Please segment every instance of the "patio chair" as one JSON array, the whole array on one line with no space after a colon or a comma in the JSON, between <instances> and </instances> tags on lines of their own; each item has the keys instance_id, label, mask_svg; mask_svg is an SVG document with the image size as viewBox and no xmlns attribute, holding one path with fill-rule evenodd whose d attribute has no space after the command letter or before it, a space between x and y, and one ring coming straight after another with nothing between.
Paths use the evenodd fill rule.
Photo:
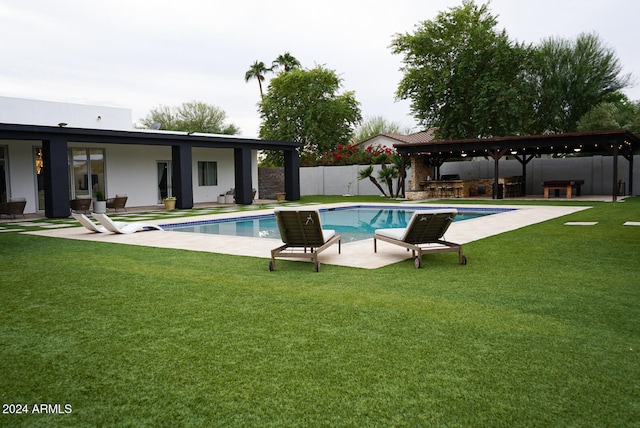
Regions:
<instances>
[{"instance_id":1,"label":"patio chair","mask_svg":"<svg viewBox=\"0 0 640 428\"><path fill-rule=\"evenodd\" d=\"M374 252L377 252L377 240L388 242L411 250L415 268L420 268L422 264L422 254L430 253L458 252L460 264L466 265L467 260L462 250L462 245L446 241L442 239L457 213L457 209L435 209L431 210L421 210L414 212L406 228L377 229L374 233Z\"/></svg>"},{"instance_id":2,"label":"patio chair","mask_svg":"<svg viewBox=\"0 0 640 428\"><path fill-rule=\"evenodd\" d=\"M341 253L341 235L336 234L335 230L323 230L318 210L305 208L288 209L284 208L274 210L274 212L279 230L284 245L271 250L271 259L269 265L269 271L275 270L275 258L289 258L306 259L313 262L317 273L320 269L319 254L337 242L338 246L338 253Z\"/></svg>"},{"instance_id":3,"label":"patio chair","mask_svg":"<svg viewBox=\"0 0 640 428\"><path fill-rule=\"evenodd\" d=\"M123 209L125 212L126 210L125 205L128 199L127 195L116 195L116 197L107 199L106 204L107 211L109 209L113 209L116 213L119 209Z\"/></svg>"},{"instance_id":4,"label":"patio chair","mask_svg":"<svg viewBox=\"0 0 640 428\"><path fill-rule=\"evenodd\" d=\"M136 232L140 231L155 230L163 230L160 226L139 222L123 223L119 223L115 222L109 218L106 214L102 214L94 213L93 215L96 219L106 230L114 233L123 234L127 234Z\"/></svg>"},{"instance_id":5,"label":"patio chair","mask_svg":"<svg viewBox=\"0 0 640 428\"><path fill-rule=\"evenodd\" d=\"M88 213L90 209L92 201L92 197L79 197L70 201L70 206L72 211Z\"/></svg>"},{"instance_id":6,"label":"patio chair","mask_svg":"<svg viewBox=\"0 0 640 428\"><path fill-rule=\"evenodd\" d=\"M26 205L26 198L13 198L6 202L0 203L0 218L2 214L11 215L14 220L17 215L21 215L25 218L24 214L24 210Z\"/></svg>"}]
</instances>

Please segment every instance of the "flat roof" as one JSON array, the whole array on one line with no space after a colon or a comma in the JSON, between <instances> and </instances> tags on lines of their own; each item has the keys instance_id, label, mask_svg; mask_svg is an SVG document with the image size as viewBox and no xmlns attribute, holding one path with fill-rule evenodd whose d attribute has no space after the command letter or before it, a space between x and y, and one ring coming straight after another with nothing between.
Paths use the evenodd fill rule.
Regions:
<instances>
[{"instance_id":1,"label":"flat roof","mask_svg":"<svg viewBox=\"0 0 640 428\"><path fill-rule=\"evenodd\" d=\"M256 150L292 150L300 147L302 143L292 142L267 140L229 135L225 135L168 131L134 130L130 131L120 130L107 130L88 128L78 128L62 126L50 126L15 124L0 123L0 139L9 140L44 140L54 138L62 138L70 142L82 142L114 144L168 145L185 144L195 147L224 148L248 148Z\"/></svg>"}]
</instances>

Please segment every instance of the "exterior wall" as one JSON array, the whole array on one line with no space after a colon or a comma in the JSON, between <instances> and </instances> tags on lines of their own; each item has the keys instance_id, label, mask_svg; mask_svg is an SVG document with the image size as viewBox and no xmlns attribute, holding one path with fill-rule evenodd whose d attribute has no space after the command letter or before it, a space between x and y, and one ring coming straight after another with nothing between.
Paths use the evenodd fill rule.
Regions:
<instances>
[{"instance_id":1,"label":"exterior wall","mask_svg":"<svg viewBox=\"0 0 640 428\"><path fill-rule=\"evenodd\" d=\"M105 150L105 197L113 197L117 194L124 194L128 195L127 206L144 206L155 205L159 203L157 168L157 161L172 161L171 146L154 146L118 144L83 143L69 142L67 147L100 148ZM6 97L0 97L0 123L56 126L62 121L69 127L116 130L133 130L132 114L130 109L62 103ZM216 202L217 197L235 186L234 149L194 148L192 152L193 203ZM0 145L7 147L6 162L8 173L7 198L24 197L27 201L24 213L33 213L37 211L37 187L33 151L34 147L42 147L42 141L22 141L0 140ZM216 161L218 169L218 186L198 186L198 161ZM258 164L257 151L252 151L252 187L258 190Z\"/></svg>"},{"instance_id":2,"label":"exterior wall","mask_svg":"<svg viewBox=\"0 0 640 428\"><path fill-rule=\"evenodd\" d=\"M34 147L42 147L41 141L20 141L0 140L0 145L7 147L8 187L7 198L25 198L27 202L24 212L31 213L36 211L37 191L33 151Z\"/></svg>"},{"instance_id":3,"label":"exterior wall","mask_svg":"<svg viewBox=\"0 0 640 428\"><path fill-rule=\"evenodd\" d=\"M56 126L60 123L66 123L68 127L73 127L116 130L133 130L132 110L123 108L85 105L6 97L0 97L0 122L7 123L35 125Z\"/></svg>"},{"instance_id":4,"label":"exterior wall","mask_svg":"<svg viewBox=\"0 0 640 428\"><path fill-rule=\"evenodd\" d=\"M346 194L357 195L380 195L380 191L369 179L359 180L358 175L359 171L365 168L367 165L352 165L348 166L336 166L300 167L301 195L342 195ZM381 169L380 165L374 165L374 171L372 175L377 178L378 171Z\"/></svg>"},{"instance_id":5,"label":"exterior wall","mask_svg":"<svg viewBox=\"0 0 640 428\"><path fill-rule=\"evenodd\" d=\"M613 160L611 156L591 156L574 158L536 158L527 164L527 195L543 195L543 189L541 182L545 180L564 179L584 179L585 183L582 187L582 195L611 195L612 191ZM367 179L357 180L358 172L364 165L353 166L311 167L300 167L301 187L301 195L345 195L350 182L349 193L353 195L380 195L379 190ZM485 184L487 197L491 195L491 187L494 177L494 161L477 158L473 160L457 162L445 162L441 168L441 174L459 174L462 180L475 180L479 183ZM410 182L407 182L407 190L417 189L416 184L425 179L427 175L433 176L433 169L423 164L412 165L409 172ZM501 159L499 163L499 177L522 176L522 166L516 159ZM618 159L619 179L623 179L628 194L629 162L622 157ZM636 173L633 182L634 194L640 194L640 175ZM640 156L634 156L634 166L640 165ZM264 176L261 171L261 186L264 190ZM378 165L372 174L377 178ZM270 198L274 196L266 195L263 197Z\"/></svg>"},{"instance_id":6,"label":"exterior wall","mask_svg":"<svg viewBox=\"0 0 640 428\"><path fill-rule=\"evenodd\" d=\"M535 158L526 166L526 191L528 195L543 195L542 181L561 179L582 179L586 182L582 187L582 195L608 195L612 193L613 157L603 155L570 158ZM494 161L477 158L471 161L453 162L445 162L441 168L441 174L459 174L461 179L494 179ZM499 163L499 177L518 176L522 175L522 165L516 160L501 159ZM628 193L629 162L620 155L618 162L618 179L624 180ZM636 172L633 183L634 193L638 194L640 187L640 177ZM640 156L635 155L634 160L634 166L639 166Z\"/></svg>"}]
</instances>

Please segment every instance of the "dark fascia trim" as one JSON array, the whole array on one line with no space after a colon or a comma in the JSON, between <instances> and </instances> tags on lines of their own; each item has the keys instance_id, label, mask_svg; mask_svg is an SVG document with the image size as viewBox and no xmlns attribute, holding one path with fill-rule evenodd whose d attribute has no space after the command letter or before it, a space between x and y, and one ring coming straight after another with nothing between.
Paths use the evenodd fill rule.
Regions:
<instances>
[{"instance_id":1,"label":"dark fascia trim","mask_svg":"<svg viewBox=\"0 0 640 428\"><path fill-rule=\"evenodd\" d=\"M586 153L608 153L613 142L625 145L621 148L623 153L637 153L640 149L640 139L628 130L601 131L576 133L500 137L481 139L444 140L422 143L415 143L393 144L400 153L406 154L417 153L459 155L463 153L479 156L486 150L524 150L530 153L548 154L561 152L565 149L571 149L579 147Z\"/></svg>"},{"instance_id":2,"label":"dark fascia trim","mask_svg":"<svg viewBox=\"0 0 640 428\"><path fill-rule=\"evenodd\" d=\"M291 150L299 148L302 144L294 142L264 140L244 137L196 133L190 134L183 132L172 132L137 130L130 131L64 127L0 123L0 140L46 140L54 138L61 138L71 142L79 142L113 144L132 144L169 146L179 144L187 144L193 147L226 148L239 148L259 150Z\"/></svg>"}]
</instances>

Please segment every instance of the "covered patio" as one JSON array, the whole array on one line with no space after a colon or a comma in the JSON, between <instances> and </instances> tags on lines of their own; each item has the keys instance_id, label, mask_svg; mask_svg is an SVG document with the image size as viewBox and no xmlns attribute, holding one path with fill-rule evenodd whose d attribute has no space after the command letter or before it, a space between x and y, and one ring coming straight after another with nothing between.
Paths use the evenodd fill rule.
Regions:
<instances>
[{"instance_id":1,"label":"covered patio","mask_svg":"<svg viewBox=\"0 0 640 428\"><path fill-rule=\"evenodd\" d=\"M406 163L409 159L412 166L412 188L404 190L409 198L411 192L419 192L431 181L461 181L450 179L455 177L443 177L450 180L441 180L440 167L447 161L481 157L494 160L494 176L490 183L493 187L491 193L493 199L499 198L500 172L500 159L507 155L517 160L522 166L522 179L518 184L521 197L526 195L527 164L539 155L570 156L589 156L598 155L613 156L613 171L611 179L611 196L613 201L617 200L619 191L618 184L619 169L618 164L620 155L629 162L627 183L629 195L633 194L633 156L640 153L640 138L625 129L577 133L500 137L480 139L445 140L417 143L399 143L393 145ZM455 196L455 186L451 185L451 196Z\"/></svg>"},{"instance_id":2,"label":"covered patio","mask_svg":"<svg viewBox=\"0 0 640 428\"><path fill-rule=\"evenodd\" d=\"M192 152L194 148L233 149L233 165L236 202L240 204L251 204L253 199L252 178L252 151L263 150L283 151L284 157L284 181L287 198L293 201L300 199L299 159L298 151L299 143L291 142L270 141L232 136L196 133L138 130L134 131L108 130L85 128L71 128L62 123L58 126L49 126L10 124L0 124L0 140L17 140L29 146L35 141L42 142L44 199L45 205L45 216L49 218L64 218L69 216L70 206L69 166L68 155L69 143L98 143L104 145L128 145L132 147L149 146L166 146L171 148L173 187L173 194L177 199L175 208L184 209L192 208L194 203L193 174L193 156Z\"/></svg>"}]
</instances>

